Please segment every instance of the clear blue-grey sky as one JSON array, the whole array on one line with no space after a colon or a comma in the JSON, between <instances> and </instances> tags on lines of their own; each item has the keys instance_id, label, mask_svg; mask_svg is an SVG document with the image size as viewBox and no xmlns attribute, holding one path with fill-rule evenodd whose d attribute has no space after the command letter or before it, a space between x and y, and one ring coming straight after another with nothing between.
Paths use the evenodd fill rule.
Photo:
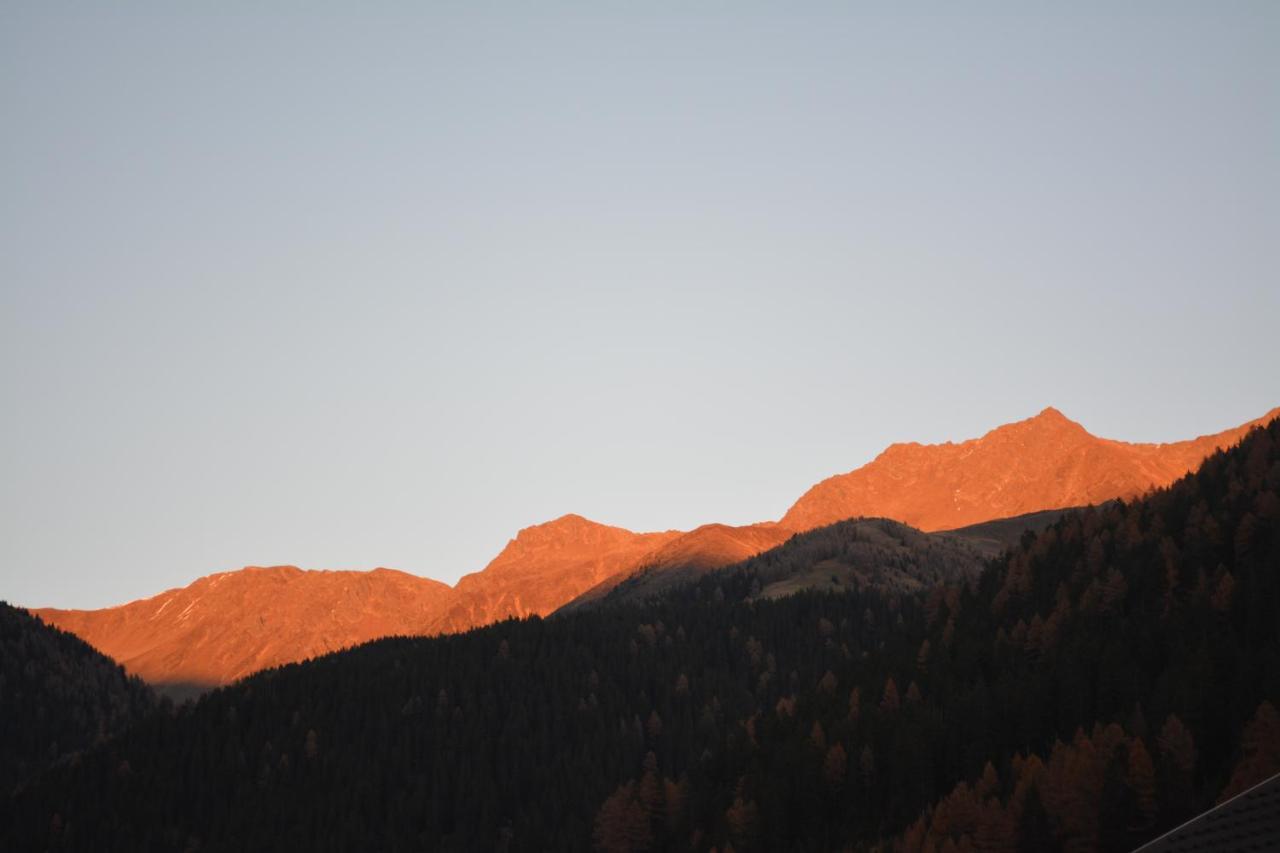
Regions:
<instances>
[{"instance_id":1,"label":"clear blue-grey sky","mask_svg":"<svg viewBox=\"0 0 1280 853\"><path fill-rule=\"evenodd\" d=\"M1167 441L1238 425L1280 402L1280 3L958 4L745 5L736 3L536 4L68 4L41 1L0 7L0 441L0 597L28 605L101 606L152 594L216 570L280 562L325 569L392 566L449 581L483 566L518 528L570 512L641 530L776 518L815 480L865 463L890 441L963 439L1053 404L1101 436Z\"/></svg>"}]
</instances>

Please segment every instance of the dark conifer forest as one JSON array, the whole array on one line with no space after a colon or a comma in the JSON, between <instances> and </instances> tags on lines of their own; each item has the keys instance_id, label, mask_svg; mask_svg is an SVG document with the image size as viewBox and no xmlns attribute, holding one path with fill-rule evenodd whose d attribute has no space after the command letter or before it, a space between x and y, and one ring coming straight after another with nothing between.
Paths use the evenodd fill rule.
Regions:
<instances>
[{"instance_id":1,"label":"dark conifer forest","mask_svg":"<svg viewBox=\"0 0 1280 853\"><path fill-rule=\"evenodd\" d=\"M121 667L75 636L48 625L26 611L0 601L0 796L59 761L73 760L82 751L122 731L130 723L143 717L157 705L152 691L138 679L128 677Z\"/></svg>"},{"instance_id":2,"label":"dark conifer forest","mask_svg":"<svg viewBox=\"0 0 1280 853\"><path fill-rule=\"evenodd\" d=\"M157 708L73 760L57 762L0 804L0 849L89 851L466 850L540 851L1128 850L1280 768L1280 427L1279 420L1207 460L1198 472L1141 500L1073 511L975 572L932 566L910 583L848 582L771 599L761 589L857 546L858 524L836 525L652 599L499 624L453 636L390 639L257 675L178 708ZM28 727L21 766L110 735L124 711L89 713L77 688L51 686L52 695L68 695L80 741L67 738L60 717L13 699L12 680L65 666L56 655L33 654L5 617L4 749L15 750L14 726ZM146 694L120 680L120 706L133 715Z\"/></svg>"}]
</instances>

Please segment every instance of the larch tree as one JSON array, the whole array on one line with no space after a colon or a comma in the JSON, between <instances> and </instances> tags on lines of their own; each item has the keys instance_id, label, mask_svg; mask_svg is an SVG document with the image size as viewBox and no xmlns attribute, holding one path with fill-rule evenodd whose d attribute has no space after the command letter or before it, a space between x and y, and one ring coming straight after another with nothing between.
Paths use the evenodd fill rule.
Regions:
<instances>
[{"instance_id":1,"label":"larch tree","mask_svg":"<svg viewBox=\"0 0 1280 853\"><path fill-rule=\"evenodd\" d=\"M886 682L880 706L883 711L890 712L898 710L900 706L900 699L898 689L893 678L889 677Z\"/></svg>"},{"instance_id":2,"label":"larch tree","mask_svg":"<svg viewBox=\"0 0 1280 853\"><path fill-rule=\"evenodd\" d=\"M1224 801L1271 777L1280 771L1280 715L1270 701L1263 701L1245 729L1241 742L1241 755L1229 782L1219 798L1219 802Z\"/></svg>"}]
</instances>

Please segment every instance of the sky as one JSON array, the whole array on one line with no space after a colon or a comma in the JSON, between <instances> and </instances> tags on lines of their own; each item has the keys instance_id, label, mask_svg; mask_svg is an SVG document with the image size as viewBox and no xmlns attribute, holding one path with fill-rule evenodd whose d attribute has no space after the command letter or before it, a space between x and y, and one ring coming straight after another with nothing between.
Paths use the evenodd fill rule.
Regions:
<instances>
[{"instance_id":1,"label":"sky","mask_svg":"<svg viewBox=\"0 0 1280 853\"><path fill-rule=\"evenodd\" d=\"M242 565L401 569L451 582L483 567L520 528L571 512L640 531L775 519L816 480L863 465L891 442L962 440L1053 405L1100 436L1139 441L1172 441L1236 426L1280 404L1280 7L1277 3L879 4L209 4L5 2L0 19L0 598L31 606L96 607L126 602Z\"/></svg>"}]
</instances>

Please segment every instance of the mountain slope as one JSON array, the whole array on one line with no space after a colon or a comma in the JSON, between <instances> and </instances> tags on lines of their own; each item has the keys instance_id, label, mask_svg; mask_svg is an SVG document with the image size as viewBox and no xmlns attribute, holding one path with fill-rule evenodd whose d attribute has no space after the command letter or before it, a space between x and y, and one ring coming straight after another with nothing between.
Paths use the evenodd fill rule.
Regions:
<instances>
[{"instance_id":1,"label":"mountain slope","mask_svg":"<svg viewBox=\"0 0 1280 853\"><path fill-rule=\"evenodd\" d=\"M804 591L843 592L868 588L897 591L918 589L945 581L955 582L975 576L992 554L988 540L968 541L962 536L944 533L926 534L889 519L857 519L845 521L792 536L783 544L728 567L702 567L680 563L645 567L602 590L593 590L561 609L564 613L599 604L641 603L664 593L670 593L714 571L717 576L746 573L757 580L749 598L776 598Z\"/></svg>"},{"instance_id":2,"label":"mountain slope","mask_svg":"<svg viewBox=\"0 0 1280 853\"><path fill-rule=\"evenodd\" d=\"M452 604L442 616L430 625L430 633L459 631L511 617L546 615L607 578L630 571L649 554L680 537L679 532L639 533L597 523L571 513L550 522L522 529L484 570L462 577L455 588Z\"/></svg>"},{"instance_id":3,"label":"mountain slope","mask_svg":"<svg viewBox=\"0 0 1280 853\"><path fill-rule=\"evenodd\" d=\"M390 571L325 573L276 568L271 578L254 569L204 577L189 587L119 607L93 611L40 610L48 621L74 632L152 683L221 684L262 668L301 659L380 636L461 631L514 616L545 615L582 597L583 603L599 599L620 582L641 572L648 591L688 581L712 569L736 563L784 542L791 535L855 516L890 518L930 532L1029 512L1099 502L1142 493L1186 472L1216 448L1239 437L1248 426L1173 445L1137 445L1096 438L1050 408L1035 418L995 429L980 439L936 446L894 445L865 467L818 483L780 521L741 526L709 524L688 532L637 533L570 515L522 530L484 570L465 576L454 589L422 578Z\"/></svg>"},{"instance_id":4,"label":"mountain slope","mask_svg":"<svg viewBox=\"0 0 1280 853\"><path fill-rule=\"evenodd\" d=\"M771 600L752 593L762 577L737 567L644 605L507 622L459 635L387 640L255 676L169 715L159 715L0 805L0 848L71 850L202 849L669 850L863 850L896 835L898 849L1130 850L1280 762L1274 705L1280 698L1280 425L1279 421L1227 453L1213 455L1195 475L1145 499L1071 512L970 581L913 592L868 585L835 595L806 592Z\"/></svg>"},{"instance_id":5,"label":"mountain slope","mask_svg":"<svg viewBox=\"0 0 1280 853\"><path fill-rule=\"evenodd\" d=\"M637 592L643 587L645 596L661 588L666 588L690 581L709 571L739 562L783 543L794 533L772 521L758 524L735 527L721 524L709 524L675 537L654 551L647 554L635 565L611 575L561 606L566 611L604 601L620 583Z\"/></svg>"},{"instance_id":6,"label":"mountain slope","mask_svg":"<svg viewBox=\"0 0 1280 853\"><path fill-rule=\"evenodd\" d=\"M0 601L0 722L0 798L6 795L11 788L33 777L36 773L119 732L155 707L155 697L141 681L129 678L117 663L103 656L79 638L49 626L28 612Z\"/></svg>"},{"instance_id":7,"label":"mountain slope","mask_svg":"<svg viewBox=\"0 0 1280 853\"><path fill-rule=\"evenodd\" d=\"M1073 507L1038 511L1021 515L987 521L943 532L952 533L963 537L971 542L984 543L990 556L995 556L1004 551L1019 545L1027 532L1039 533L1056 523L1064 514L1084 507Z\"/></svg>"},{"instance_id":8,"label":"mountain slope","mask_svg":"<svg viewBox=\"0 0 1280 853\"><path fill-rule=\"evenodd\" d=\"M678 532L637 534L570 515L522 530L483 571L462 578L456 588L428 579L384 568L371 571L306 571L293 567L250 568L206 576L185 587L118 607L84 611L45 608L34 611L49 623L72 632L146 680L179 697L232 681L259 670L305 659L382 637L459 631L511 617L546 614L610 575L631 570L644 556L679 536Z\"/></svg>"},{"instance_id":9,"label":"mountain slope","mask_svg":"<svg viewBox=\"0 0 1280 853\"><path fill-rule=\"evenodd\" d=\"M288 566L246 569L206 576L188 586L118 607L90 611L43 609L33 611L48 622L77 635L123 664L129 671L156 685L199 687L227 683L261 669L311 657L385 636L422 633L439 617L453 593L447 585L394 570L378 569L368 572L338 571L306 571Z\"/></svg>"},{"instance_id":10,"label":"mountain slope","mask_svg":"<svg viewBox=\"0 0 1280 853\"><path fill-rule=\"evenodd\" d=\"M1168 484L1192 470L1211 452L1238 442L1250 428L1275 418L1280 408L1250 423L1209 436L1168 444L1134 444L1095 437L1051 407L1032 418L996 428L978 439L937 445L893 444L867 466L826 479L810 489L787 511L780 524L800 531L854 516L889 517L926 531L944 530L1035 511L1087 505L1117 498L1129 498Z\"/></svg>"},{"instance_id":11,"label":"mountain slope","mask_svg":"<svg viewBox=\"0 0 1280 853\"><path fill-rule=\"evenodd\" d=\"M985 562L1018 543L1026 533L1037 533L1055 523L1066 510L1049 510L949 531L925 533L890 519L858 517L794 535L779 525L756 525L784 542L766 550L744 545L736 552L743 556L728 566L730 551L715 551L715 558L697 562L698 553L670 546L662 550L672 555L668 561L648 563L629 575L610 578L558 610L562 614L601 604L638 603L692 582L709 573L726 574L741 572L755 576L762 586L754 595L768 599L809 590L836 592L869 587L887 590L915 590L942 582L953 582L974 576ZM728 528L736 532L747 528Z\"/></svg>"}]
</instances>

